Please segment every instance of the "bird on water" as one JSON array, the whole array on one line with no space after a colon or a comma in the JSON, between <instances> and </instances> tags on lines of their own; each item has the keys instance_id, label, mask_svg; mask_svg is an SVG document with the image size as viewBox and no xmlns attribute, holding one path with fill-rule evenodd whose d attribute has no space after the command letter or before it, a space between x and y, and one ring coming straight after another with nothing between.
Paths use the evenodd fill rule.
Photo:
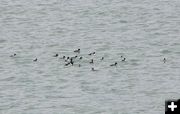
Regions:
<instances>
[{"instance_id":1,"label":"bird on water","mask_svg":"<svg viewBox=\"0 0 180 114\"><path fill-rule=\"evenodd\" d=\"M88 55L95 55L95 52L91 52L93 53L89 53Z\"/></svg>"},{"instance_id":2,"label":"bird on water","mask_svg":"<svg viewBox=\"0 0 180 114\"><path fill-rule=\"evenodd\" d=\"M15 54L11 55L9 56L11 57L15 57L17 55Z\"/></svg>"},{"instance_id":3,"label":"bird on water","mask_svg":"<svg viewBox=\"0 0 180 114\"><path fill-rule=\"evenodd\" d=\"M71 58L69 57L67 57L65 61L66 62Z\"/></svg>"},{"instance_id":4,"label":"bird on water","mask_svg":"<svg viewBox=\"0 0 180 114\"><path fill-rule=\"evenodd\" d=\"M91 61L88 63L93 64L94 62L94 60L92 58Z\"/></svg>"},{"instance_id":5,"label":"bird on water","mask_svg":"<svg viewBox=\"0 0 180 114\"><path fill-rule=\"evenodd\" d=\"M71 63L69 62L64 65L67 66Z\"/></svg>"},{"instance_id":6,"label":"bird on water","mask_svg":"<svg viewBox=\"0 0 180 114\"><path fill-rule=\"evenodd\" d=\"M58 54L56 54L52 57L58 57Z\"/></svg>"},{"instance_id":7,"label":"bird on water","mask_svg":"<svg viewBox=\"0 0 180 114\"><path fill-rule=\"evenodd\" d=\"M36 62L37 60L37 58L32 61Z\"/></svg>"},{"instance_id":8,"label":"bird on water","mask_svg":"<svg viewBox=\"0 0 180 114\"><path fill-rule=\"evenodd\" d=\"M117 64L117 62L114 62L116 63L109 65L112 66L116 66Z\"/></svg>"},{"instance_id":9,"label":"bird on water","mask_svg":"<svg viewBox=\"0 0 180 114\"><path fill-rule=\"evenodd\" d=\"M99 70L95 70L94 68L91 68L91 71L97 71Z\"/></svg>"},{"instance_id":10,"label":"bird on water","mask_svg":"<svg viewBox=\"0 0 180 114\"><path fill-rule=\"evenodd\" d=\"M80 59L84 58L82 57L82 56L78 58Z\"/></svg>"},{"instance_id":11,"label":"bird on water","mask_svg":"<svg viewBox=\"0 0 180 114\"><path fill-rule=\"evenodd\" d=\"M101 60L104 60L104 57L102 57Z\"/></svg>"},{"instance_id":12,"label":"bird on water","mask_svg":"<svg viewBox=\"0 0 180 114\"><path fill-rule=\"evenodd\" d=\"M166 62L166 58L164 58L163 60L164 64Z\"/></svg>"},{"instance_id":13,"label":"bird on water","mask_svg":"<svg viewBox=\"0 0 180 114\"><path fill-rule=\"evenodd\" d=\"M75 57L70 57L73 59L77 58L79 56L73 56Z\"/></svg>"},{"instance_id":14,"label":"bird on water","mask_svg":"<svg viewBox=\"0 0 180 114\"><path fill-rule=\"evenodd\" d=\"M67 57L65 56L64 56L59 59L65 59Z\"/></svg>"},{"instance_id":15,"label":"bird on water","mask_svg":"<svg viewBox=\"0 0 180 114\"><path fill-rule=\"evenodd\" d=\"M74 50L74 52L79 53L80 53L80 49L76 49L78 50Z\"/></svg>"},{"instance_id":16,"label":"bird on water","mask_svg":"<svg viewBox=\"0 0 180 114\"><path fill-rule=\"evenodd\" d=\"M126 57L125 59L124 57L122 61L126 61Z\"/></svg>"},{"instance_id":17,"label":"bird on water","mask_svg":"<svg viewBox=\"0 0 180 114\"><path fill-rule=\"evenodd\" d=\"M70 64L73 65L74 63L72 57L70 60Z\"/></svg>"}]
</instances>

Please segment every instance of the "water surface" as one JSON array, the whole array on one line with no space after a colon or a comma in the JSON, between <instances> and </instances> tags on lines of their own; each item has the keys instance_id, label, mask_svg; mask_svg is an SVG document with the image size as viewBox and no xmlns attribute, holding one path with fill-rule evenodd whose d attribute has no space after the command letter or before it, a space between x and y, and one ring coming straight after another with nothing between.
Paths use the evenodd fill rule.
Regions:
<instances>
[{"instance_id":1,"label":"water surface","mask_svg":"<svg viewBox=\"0 0 180 114\"><path fill-rule=\"evenodd\" d=\"M20 114L153 114L164 113L165 99L179 98L180 92L180 57L180 1L178 0L90 0L33 0L29 1L19 0L0 0L0 84L0 114L13 114L17 112ZM75 62L75 66L64 67L64 61L58 58L52 57L58 52L62 57L63 55L72 56L77 55L72 51L81 47L80 55L84 57L82 61ZM92 57L95 61L95 64L91 65L87 63ZM117 67L109 67L109 65L117 61L118 63ZM87 54L96 50L96 55L92 56L88 56ZM121 62L121 55L127 58L127 62ZM96 73L91 71L92 67L98 70ZM17 57L8 57L16 52ZM100 61L101 56L104 56L106 60ZM33 62L34 58L38 58L38 62ZM167 59L166 63L163 63L163 58ZM78 68L78 64L83 65Z\"/></svg>"}]
</instances>

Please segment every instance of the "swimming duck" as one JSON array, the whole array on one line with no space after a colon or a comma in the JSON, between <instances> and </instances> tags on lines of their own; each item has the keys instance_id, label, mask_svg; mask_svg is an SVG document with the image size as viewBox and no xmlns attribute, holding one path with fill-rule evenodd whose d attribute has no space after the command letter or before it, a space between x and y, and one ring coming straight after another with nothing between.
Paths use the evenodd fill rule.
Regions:
<instances>
[{"instance_id":1,"label":"swimming duck","mask_svg":"<svg viewBox=\"0 0 180 114\"><path fill-rule=\"evenodd\" d=\"M97 71L99 70L95 70L94 68L91 68L91 71Z\"/></svg>"},{"instance_id":2,"label":"swimming duck","mask_svg":"<svg viewBox=\"0 0 180 114\"><path fill-rule=\"evenodd\" d=\"M71 57L66 57L68 58L64 61L67 62L70 58Z\"/></svg>"},{"instance_id":3,"label":"swimming duck","mask_svg":"<svg viewBox=\"0 0 180 114\"><path fill-rule=\"evenodd\" d=\"M75 57L70 57L73 59L77 58L79 56L73 56Z\"/></svg>"},{"instance_id":4,"label":"swimming duck","mask_svg":"<svg viewBox=\"0 0 180 114\"><path fill-rule=\"evenodd\" d=\"M70 64L73 65L74 63L72 57L70 60Z\"/></svg>"},{"instance_id":5,"label":"swimming duck","mask_svg":"<svg viewBox=\"0 0 180 114\"><path fill-rule=\"evenodd\" d=\"M126 57L125 59L124 57L122 61L126 61Z\"/></svg>"},{"instance_id":6,"label":"swimming duck","mask_svg":"<svg viewBox=\"0 0 180 114\"><path fill-rule=\"evenodd\" d=\"M164 64L166 62L166 58L164 58L163 60Z\"/></svg>"},{"instance_id":7,"label":"swimming duck","mask_svg":"<svg viewBox=\"0 0 180 114\"><path fill-rule=\"evenodd\" d=\"M116 66L117 64L117 62L114 62L116 63L109 65L112 66Z\"/></svg>"},{"instance_id":8,"label":"swimming duck","mask_svg":"<svg viewBox=\"0 0 180 114\"><path fill-rule=\"evenodd\" d=\"M37 58L32 61L36 62L37 60Z\"/></svg>"},{"instance_id":9,"label":"swimming duck","mask_svg":"<svg viewBox=\"0 0 180 114\"><path fill-rule=\"evenodd\" d=\"M82 56L78 58L80 59L84 58L82 57Z\"/></svg>"},{"instance_id":10,"label":"swimming duck","mask_svg":"<svg viewBox=\"0 0 180 114\"><path fill-rule=\"evenodd\" d=\"M15 54L14 54L9 57L13 57L17 55Z\"/></svg>"},{"instance_id":11,"label":"swimming duck","mask_svg":"<svg viewBox=\"0 0 180 114\"><path fill-rule=\"evenodd\" d=\"M58 54L56 54L52 57L58 57Z\"/></svg>"},{"instance_id":12,"label":"swimming duck","mask_svg":"<svg viewBox=\"0 0 180 114\"><path fill-rule=\"evenodd\" d=\"M95 52L91 52L93 53L89 53L88 55L93 55L91 54L95 55Z\"/></svg>"},{"instance_id":13,"label":"swimming duck","mask_svg":"<svg viewBox=\"0 0 180 114\"><path fill-rule=\"evenodd\" d=\"M65 59L67 57L65 56L64 56L59 59Z\"/></svg>"},{"instance_id":14,"label":"swimming duck","mask_svg":"<svg viewBox=\"0 0 180 114\"><path fill-rule=\"evenodd\" d=\"M94 62L94 60L92 58L91 61L88 63L93 64Z\"/></svg>"},{"instance_id":15,"label":"swimming duck","mask_svg":"<svg viewBox=\"0 0 180 114\"><path fill-rule=\"evenodd\" d=\"M74 62L72 61L70 63L73 67Z\"/></svg>"},{"instance_id":16,"label":"swimming duck","mask_svg":"<svg viewBox=\"0 0 180 114\"><path fill-rule=\"evenodd\" d=\"M104 57L102 57L101 60L104 60Z\"/></svg>"},{"instance_id":17,"label":"swimming duck","mask_svg":"<svg viewBox=\"0 0 180 114\"><path fill-rule=\"evenodd\" d=\"M64 65L67 66L71 63L69 62Z\"/></svg>"},{"instance_id":18,"label":"swimming duck","mask_svg":"<svg viewBox=\"0 0 180 114\"><path fill-rule=\"evenodd\" d=\"M78 50L74 50L74 52L80 53L80 49L76 49Z\"/></svg>"}]
</instances>

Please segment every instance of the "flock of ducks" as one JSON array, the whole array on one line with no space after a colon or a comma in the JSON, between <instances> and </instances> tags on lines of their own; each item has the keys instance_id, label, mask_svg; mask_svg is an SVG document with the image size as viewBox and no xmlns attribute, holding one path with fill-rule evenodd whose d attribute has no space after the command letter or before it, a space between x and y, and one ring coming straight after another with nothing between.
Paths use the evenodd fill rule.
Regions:
<instances>
[{"instance_id":1,"label":"flock of ducks","mask_svg":"<svg viewBox=\"0 0 180 114\"><path fill-rule=\"evenodd\" d=\"M79 58L77 55L72 57L66 56L68 57L64 56L63 56L59 59L63 59L65 63L64 66L69 66L69 65L73 66L76 59L82 60L83 58L83 56L79 56ZM118 63L116 61L115 63L108 65L112 67L114 66L117 66ZM79 54L81 50L79 49L75 50L74 49L74 53L78 53ZM89 64L94 64L94 59L90 59ZM122 56L121 55L122 60L120 61L125 62L126 60L126 58ZM95 53L97 52L92 52L88 54L89 56L97 54ZM92 66L91 71L99 71L97 70L93 67ZM10 55L10 57L14 57L18 54L14 53L13 55ZM53 56L54 57L59 57L59 54L58 53ZM36 57L33 61L33 62L37 62L38 60ZM165 63L166 62L166 58L163 58L163 62ZM103 61L104 59L104 57L100 57L102 58L99 60ZM81 64L78 64L79 67L81 67Z\"/></svg>"}]
</instances>

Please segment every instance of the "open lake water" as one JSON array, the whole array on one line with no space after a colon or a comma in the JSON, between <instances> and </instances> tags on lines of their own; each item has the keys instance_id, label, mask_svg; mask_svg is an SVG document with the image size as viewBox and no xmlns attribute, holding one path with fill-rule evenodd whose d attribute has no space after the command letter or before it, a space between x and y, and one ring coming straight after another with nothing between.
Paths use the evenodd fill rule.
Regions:
<instances>
[{"instance_id":1,"label":"open lake water","mask_svg":"<svg viewBox=\"0 0 180 114\"><path fill-rule=\"evenodd\" d=\"M165 100L180 98L180 0L1 0L0 3L0 94L0 114L95 114L163 114L165 109ZM64 60L60 59L63 55L68 56L83 56L83 60L76 60L73 66L64 66ZM80 53L74 53L73 51L78 48L82 49ZM89 56L88 53L95 51L97 54ZM115 62L119 63L114 67L109 66ZM90 59L94 59L94 64L89 64ZM127 61L123 62L121 56L125 57ZM58 52L59 57L52 57ZM90 71L92 67L98 71ZM18 54L13 57L9 57L15 53ZM163 62L163 58L166 58L166 63ZM38 59L36 62L32 61L36 58ZM101 57L105 59L100 61Z\"/></svg>"}]
</instances>

